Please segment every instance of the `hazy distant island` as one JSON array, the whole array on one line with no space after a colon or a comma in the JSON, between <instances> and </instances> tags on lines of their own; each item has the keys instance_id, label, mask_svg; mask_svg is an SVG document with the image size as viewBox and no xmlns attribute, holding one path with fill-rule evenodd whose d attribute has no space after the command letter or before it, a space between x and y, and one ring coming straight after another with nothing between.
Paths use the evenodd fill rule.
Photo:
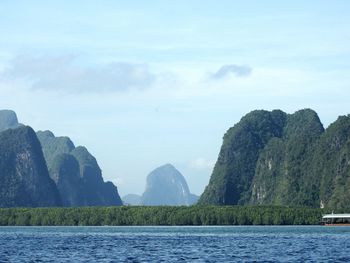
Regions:
<instances>
[{"instance_id":1,"label":"hazy distant island","mask_svg":"<svg viewBox=\"0 0 350 263\"><path fill-rule=\"evenodd\" d=\"M157 168L148 175L145 191L142 196L130 195L123 198L125 203L138 206L127 210L95 209L101 213L110 212L111 220L120 220L112 217L124 215L128 210L128 216L145 215L157 218L161 215L172 224L181 219L169 219L172 213L179 216L191 213L188 224L212 224L226 218L226 223L236 224L240 222L236 217L244 211L261 207L271 214L265 218L275 218L276 214L271 215L272 207L286 207L302 209L314 208L311 221L301 220L295 222L315 222L315 214L320 215L320 208L324 208L328 211L349 211L350 183L350 116L341 116L325 130L316 112L310 109L303 109L290 115L280 110L269 111L261 110L251 111L225 133L221 149L208 185L196 204L198 197L192 194L183 175L170 163ZM15 112L3 109L0 113L0 208L21 207L50 207L121 206L122 202L116 186L110 182L104 182L101 170L96 160L84 146L76 147L69 137L57 137L50 131L39 131L35 133L32 128L19 123ZM47 210L36 210L6 209L1 211L9 216L24 212L30 217L53 210ZM212 222L204 211L213 211L226 216L215 215ZM248 210L230 209L228 205L248 206ZM72 208L73 210L56 210L72 213L91 211ZM229 212L214 208L202 210L209 205L221 206ZM257 219L245 220L250 224L262 222L262 216ZM265 223L278 222L278 220L265 219ZM187 209L182 207L170 208L174 206L186 206L195 204ZM5 220L1 224L7 225L11 221ZM157 206L150 210L146 206ZM135 219L131 219L130 224L134 224ZM83 222L78 220L74 225ZM158 224L165 224L163 220Z\"/></svg>"},{"instance_id":2,"label":"hazy distant island","mask_svg":"<svg viewBox=\"0 0 350 263\"><path fill-rule=\"evenodd\" d=\"M157 206L158 205L192 205L198 200L198 196L191 194L185 178L173 165L169 164L164 165L159 167L152 171L147 177L147 181L146 188L142 196L134 195L128 195L123 198L124 204L135 205Z\"/></svg>"}]
</instances>

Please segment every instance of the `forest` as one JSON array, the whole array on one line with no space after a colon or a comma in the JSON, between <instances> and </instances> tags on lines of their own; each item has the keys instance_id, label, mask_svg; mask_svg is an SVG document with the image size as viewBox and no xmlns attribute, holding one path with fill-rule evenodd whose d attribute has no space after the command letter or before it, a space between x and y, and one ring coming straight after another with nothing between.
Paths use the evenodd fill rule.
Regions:
<instances>
[{"instance_id":1,"label":"forest","mask_svg":"<svg viewBox=\"0 0 350 263\"><path fill-rule=\"evenodd\" d=\"M137 206L103 207L49 208L0 208L0 226L102 226L106 225L111 226L141 226L150 225L154 226L189 225L298 225L319 225L322 215L330 212L318 208L296 207L268 206L197 206Z\"/></svg>"}]
</instances>

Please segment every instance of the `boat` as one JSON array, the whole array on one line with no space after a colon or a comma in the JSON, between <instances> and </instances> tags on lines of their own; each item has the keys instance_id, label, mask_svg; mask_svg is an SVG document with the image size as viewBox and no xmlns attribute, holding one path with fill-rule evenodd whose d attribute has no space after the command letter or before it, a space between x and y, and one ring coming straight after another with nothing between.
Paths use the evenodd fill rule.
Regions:
<instances>
[{"instance_id":1,"label":"boat","mask_svg":"<svg viewBox=\"0 0 350 263\"><path fill-rule=\"evenodd\" d=\"M331 213L333 214L327 214L323 215L321 223L322 225L331 226L350 226L350 213L344 214L335 214Z\"/></svg>"}]
</instances>

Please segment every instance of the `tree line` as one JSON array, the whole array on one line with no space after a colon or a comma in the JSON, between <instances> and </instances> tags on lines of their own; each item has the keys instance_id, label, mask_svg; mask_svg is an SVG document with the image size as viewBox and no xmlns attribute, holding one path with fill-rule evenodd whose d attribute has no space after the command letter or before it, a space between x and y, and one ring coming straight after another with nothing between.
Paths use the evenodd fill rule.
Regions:
<instances>
[{"instance_id":1,"label":"tree line","mask_svg":"<svg viewBox=\"0 0 350 263\"><path fill-rule=\"evenodd\" d=\"M318 208L296 207L256 206L192 206L188 207L184 206L122 206L118 207L87 207L65 208L0 208L0 226L101 226L106 225L113 226L136 225L162 225L166 226L177 225L315 225L319 224L323 213L328 212Z\"/></svg>"}]
</instances>

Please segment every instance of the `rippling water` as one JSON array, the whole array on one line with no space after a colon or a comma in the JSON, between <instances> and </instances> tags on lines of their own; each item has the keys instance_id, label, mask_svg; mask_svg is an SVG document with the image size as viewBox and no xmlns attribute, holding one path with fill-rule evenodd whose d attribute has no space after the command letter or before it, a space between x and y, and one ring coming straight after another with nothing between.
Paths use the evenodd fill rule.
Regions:
<instances>
[{"instance_id":1,"label":"rippling water","mask_svg":"<svg viewBox=\"0 0 350 263\"><path fill-rule=\"evenodd\" d=\"M0 227L0 262L80 262L172 262L176 261L193 262L249 262L253 261L278 262L350 262L350 227L344 227L272 226L235 226L231 227Z\"/></svg>"}]
</instances>

